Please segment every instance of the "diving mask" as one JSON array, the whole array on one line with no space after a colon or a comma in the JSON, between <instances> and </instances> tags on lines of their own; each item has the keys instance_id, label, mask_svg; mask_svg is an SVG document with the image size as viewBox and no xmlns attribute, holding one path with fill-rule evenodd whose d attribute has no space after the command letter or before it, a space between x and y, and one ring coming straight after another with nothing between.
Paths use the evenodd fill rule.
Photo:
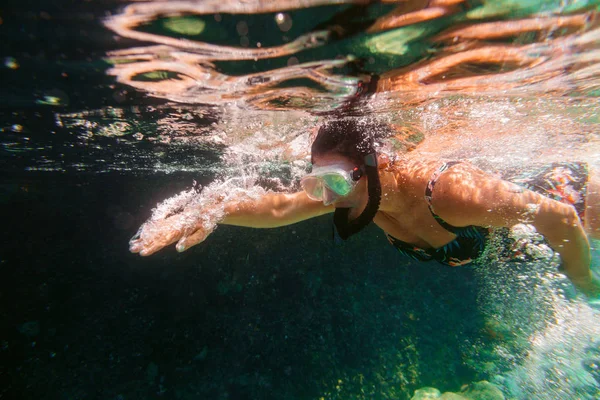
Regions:
<instances>
[{"instance_id":1,"label":"diving mask","mask_svg":"<svg viewBox=\"0 0 600 400\"><path fill-rule=\"evenodd\" d=\"M331 166L315 167L312 172L301 179L301 186L309 198L313 200L326 202L326 205L333 203L337 197L343 197L350 194L363 174L363 168L356 167L349 171L340 166L330 165ZM329 189L335 196L329 196L326 189Z\"/></svg>"}]
</instances>

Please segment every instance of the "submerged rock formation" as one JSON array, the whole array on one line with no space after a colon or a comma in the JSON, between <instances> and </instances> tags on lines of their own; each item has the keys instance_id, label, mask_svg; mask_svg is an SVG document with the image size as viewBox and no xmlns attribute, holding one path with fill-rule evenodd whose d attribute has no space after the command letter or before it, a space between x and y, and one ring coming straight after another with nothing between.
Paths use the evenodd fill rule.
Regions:
<instances>
[{"instance_id":1,"label":"submerged rock formation","mask_svg":"<svg viewBox=\"0 0 600 400\"><path fill-rule=\"evenodd\" d=\"M499 388L492 384L486 381L481 381L465 386L459 393L451 392L446 392L442 394L438 389L430 387L426 387L416 390L414 395L410 400L432 400L436 399L441 400L504 400L505 398Z\"/></svg>"}]
</instances>

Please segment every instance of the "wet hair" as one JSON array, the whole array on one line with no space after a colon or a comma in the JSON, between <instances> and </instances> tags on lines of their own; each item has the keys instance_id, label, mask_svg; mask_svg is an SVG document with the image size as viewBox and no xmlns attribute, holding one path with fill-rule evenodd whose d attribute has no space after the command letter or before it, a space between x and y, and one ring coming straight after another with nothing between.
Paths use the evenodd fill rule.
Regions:
<instances>
[{"instance_id":1,"label":"wet hair","mask_svg":"<svg viewBox=\"0 0 600 400\"><path fill-rule=\"evenodd\" d=\"M311 146L311 162L314 163L314 157L327 154L337 154L348 158L358 166L363 166L365 156L374 152L375 150L374 144L376 139L383 136L383 132L389 130L389 128L384 128L382 124L373 122L365 123L361 121L361 123L354 119L341 119L327 122L320 127L317 135Z\"/></svg>"}]
</instances>

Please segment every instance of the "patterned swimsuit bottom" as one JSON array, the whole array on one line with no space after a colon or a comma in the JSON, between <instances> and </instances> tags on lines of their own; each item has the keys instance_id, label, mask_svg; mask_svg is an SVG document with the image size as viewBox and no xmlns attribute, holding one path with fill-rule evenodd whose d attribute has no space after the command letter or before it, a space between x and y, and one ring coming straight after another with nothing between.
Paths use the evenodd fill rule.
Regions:
<instances>
[{"instance_id":1,"label":"patterned swimsuit bottom","mask_svg":"<svg viewBox=\"0 0 600 400\"><path fill-rule=\"evenodd\" d=\"M425 191L425 199L432 215L443 228L457 236L455 240L439 248L423 249L395 238L387 233L388 239L401 253L419 261L429 261L434 260L449 266L458 266L471 263L483 253L489 237L489 229L477 226L457 227L450 225L435 213L431 204L434 186L441 175L447 170L460 162L449 162L443 164L430 178ZM557 201L572 205L583 222L587 184L589 177L588 167L586 163L561 163L548 164L523 171L509 173L504 179Z\"/></svg>"}]
</instances>

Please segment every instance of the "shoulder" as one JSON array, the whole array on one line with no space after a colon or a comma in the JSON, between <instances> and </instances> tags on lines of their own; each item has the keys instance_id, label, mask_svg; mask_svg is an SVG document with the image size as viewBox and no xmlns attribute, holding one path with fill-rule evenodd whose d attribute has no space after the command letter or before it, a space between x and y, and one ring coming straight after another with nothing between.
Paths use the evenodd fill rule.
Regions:
<instances>
[{"instance_id":1,"label":"shoulder","mask_svg":"<svg viewBox=\"0 0 600 400\"><path fill-rule=\"evenodd\" d=\"M449 223L458 226L470 225L482 219L481 217L490 213L492 209L497 211L506 206L513 207L530 198L524 195L527 191L517 185L502 179L495 174L485 172L469 163L456 164L441 174L437 180L432 195L432 204L437 214Z\"/></svg>"},{"instance_id":2,"label":"shoulder","mask_svg":"<svg viewBox=\"0 0 600 400\"><path fill-rule=\"evenodd\" d=\"M391 159L387 164L380 164L379 173L383 190L387 185L390 192L408 192L412 190L420 191L424 188L429 177L434 169L433 165L426 161L406 159L404 158Z\"/></svg>"},{"instance_id":3,"label":"shoulder","mask_svg":"<svg viewBox=\"0 0 600 400\"><path fill-rule=\"evenodd\" d=\"M450 212L460 210L476 201L480 200L478 195L488 182L490 180L494 180L493 176L487 174L480 169L467 162L448 162L440 161L429 167L427 182L428 189L431 193L431 200L437 211L442 211L446 209Z\"/></svg>"},{"instance_id":4,"label":"shoulder","mask_svg":"<svg viewBox=\"0 0 600 400\"><path fill-rule=\"evenodd\" d=\"M496 182L498 178L481 170L468 162L446 163L441 162L438 166L434 173L436 175L431 179L435 184L433 191L433 197L436 201L443 200L451 201L474 200L473 192L481 192L491 182Z\"/></svg>"},{"instance_id":5,"label":"shoulder","mask_svg":"<svg viewBox=\"0 0 600 400\"><path fill-rule=\"evenodd\" d=\"M429 177L443 162L439 160L420 157L418 158L407 157L401 154L397 154L392 156L384 155L378 156L379 167L380 171L389 172L405 176L408 178L415 178L419 179Z\"/></svg>"},{"instance_id":6,"label":"shoulder","mask_svg":"<svg viewBox=\"0 0 600 400\"><path fill-rule=\"evenodd\" d=\"M450 192L479 183L489 178L494 178L494 175L488 174L468 162L460 161L460 162L430 158L408 158L398 157L388 164L384 168L380 167L380 171L390 172L400 181L409 186L415 186L418 190L432 181L436 184L435 192L450 190Z\"/></svg>"},{"instance_id":7,"label":"shoulder","mask_svg":"<svg viewBox=\"0 0 600 400\"><path fill-rule=\"evenodd\" d=\"M425 192L428 183L435 172L443 163L438 160L422 159L424 158L415 159L399 157L384 168L380 168L380 177L383 195L381 207L389 211L397 212L400 210L405 211L423 207Z\"/></svg>"}]
</instances>

